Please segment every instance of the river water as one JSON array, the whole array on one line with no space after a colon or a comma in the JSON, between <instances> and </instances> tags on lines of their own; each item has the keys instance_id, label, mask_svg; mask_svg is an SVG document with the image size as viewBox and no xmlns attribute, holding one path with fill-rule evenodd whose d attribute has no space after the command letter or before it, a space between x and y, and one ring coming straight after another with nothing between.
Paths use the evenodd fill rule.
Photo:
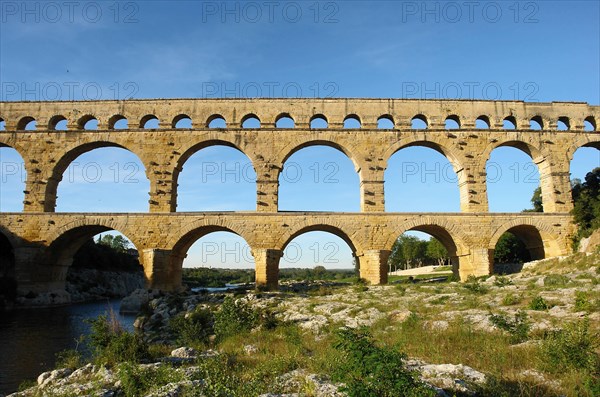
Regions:
<instances>
[{"instance_id":1,"label":"river water","mask_svg":"<svg viewBox=\"0 0 600 397\"><path fill-rule=\"evenodd\" d=\"M20 383L25 380L35 380L39 374L54 368L56 353L66 349L75 348L79 337L89 332L89 325L84 320L106 313L111 307L117 314L119 311L120 299L100 302L77 304L69 306L38 309L22 309L11 312L0 312L0 396L16 391ZM127 329L132 330L135 316L129 316L119 315L120 322Z\"/></svg>"}]
</instances>

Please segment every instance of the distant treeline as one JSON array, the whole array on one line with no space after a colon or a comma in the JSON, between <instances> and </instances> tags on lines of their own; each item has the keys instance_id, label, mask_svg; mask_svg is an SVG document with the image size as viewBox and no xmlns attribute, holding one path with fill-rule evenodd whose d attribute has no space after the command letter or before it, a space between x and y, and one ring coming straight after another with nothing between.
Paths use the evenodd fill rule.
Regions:
<instances>
[{"instance_id":1,"label":"distant treeline","mask_svg":"<svg viewBox=\"0 0 600 397\"><path fill-rule=\"evenodd\" d=\"M129 248L129 242L119 235L115 236L106 234L95 241L93 239L87 240L74 256L72 266L76 268L87 268L108 271L137 272L143 270L136 255Z\"/></svg>"},{"instance_id":2,"label":"distant treeline","mask_svg":"<svg viewBox=\"0 0 600 397\"><path fill-rule=\"evenodd\" d=\"M229 269L207 268L183 268L183 282L191 287L223 287L227 284L231 284L250 283L255 281L255 271L252 269ZM354 269L326 269L321 265L311 269L307 268L285 268L279 270L279 280L294 280L303 281L326 280L340 280L350 278L356 275Z\"/></svg>"}]
</instances>

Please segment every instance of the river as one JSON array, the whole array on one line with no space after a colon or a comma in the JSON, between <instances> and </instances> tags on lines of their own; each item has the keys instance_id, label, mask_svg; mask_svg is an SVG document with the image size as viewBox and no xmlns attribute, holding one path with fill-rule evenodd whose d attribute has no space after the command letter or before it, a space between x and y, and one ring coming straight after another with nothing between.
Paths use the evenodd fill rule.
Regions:
<instances>
[{"instance_id":1,"label":"river","mask_svg":"<svg viewBox=\"0 0 600 397\"><path fill-rule=\"evenodd\" d=\"M0 396L16 391L20 383L25 380L35 380L40 373L53 369L55 363L56 353L66 349L75 348L79 337L89 332L89 325L84 320L90 318L95 318L99 315L107 312L110 306L117 314L119 310L120 300L113 300L101 302L75 304L68 306L39 309L22 309L11 312L0 312ZM120 322L127 329L132 330L135 316L129 316L119 315Z\"/></svg>"}]
</instances>

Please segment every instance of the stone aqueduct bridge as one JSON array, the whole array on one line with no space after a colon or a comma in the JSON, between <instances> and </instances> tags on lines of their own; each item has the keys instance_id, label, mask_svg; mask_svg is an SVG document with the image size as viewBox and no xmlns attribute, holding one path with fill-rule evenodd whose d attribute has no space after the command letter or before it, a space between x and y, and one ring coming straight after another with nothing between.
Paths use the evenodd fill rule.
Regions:
<instances>
[{"instance_id":1,"label":"stone aqueduct bridge","mask_svg":"<svg viewBox=\"0 0 600 397\"><path fill-rule=\"evenodd\" d=\"M173 290L181 285L181 265L189 247L199 238L214 231L231 231L246 239L255 258L257 284L277 287L279 260L287 243L304 232L318 230L336 234L348 243L359 262L361 275L373 283L387 282L387 260L394 240L405 231L418 230L431 234L445 244L461 276L490 274L495 243L506 230L523 239L534 259L569 253L574 226L571 222L570 161L578 148L585 146L600 148L600 134L596 125L600 118L600 107L581 103L529 103L510 101L401 100L397 99L159 99L149 100L60 102L0 102L0 118L6 129L0 132L0 145L15 148L23 158L27 174L23 213L0 213L1 260L12 264L21 292L40 292L64 288L65 275L73 256L83 242L99 232L113 229L124 233L136 246L150 286ZM83 153L102 147L121 147L140 157L151 185L148 214L54 213L57 187L70 163ZM342 151L352 160L360 179L361 213L278 212L279 175L287 158L298 150L313 145L326 145ZM221 212L177 213L177 180L186 160L197 151L212 145L224 145L238 149L251 159L257 175L257 206L254 212ZM461 213L386 213L384 206L384 173L390 156L409 145L432 148L447 157L457 174L461 205ZM493 149L509 145L529 154L539 168L545 213L488 213L485 166ZM276 128L281 117L294 119L294 128ZM179 129L175 126L183 118L191 118L194 128ZM260 119L261 128L245 128L244 123L248 118ZM226 120L227 128L208 128L216 117ZM327 120L327 128L310 128L315 117ZM416 118L426 122L427 129L412 129L411 122ZM383 118L393 122L392 129L378 129L378 121ZM344 128L346 119L356 119L361 128ZM150 119L159 119L158 129L142 128ZM128 129L115 129L116 122L127 118ZM459 129L445 129L447 118L458 123ZM85 130L86 123L96 118L97 130ZM56 131L57 123L66 121L67 131ZM537 121L542 130L530 130L530 120ZM486 124L488 128L476 128L476 119ZM505 120L513 124L515 129L504 129ZM558 132L558 121L569 129ZM26 127L36 121L36 131Z\"/></svg>"}]
</instances>

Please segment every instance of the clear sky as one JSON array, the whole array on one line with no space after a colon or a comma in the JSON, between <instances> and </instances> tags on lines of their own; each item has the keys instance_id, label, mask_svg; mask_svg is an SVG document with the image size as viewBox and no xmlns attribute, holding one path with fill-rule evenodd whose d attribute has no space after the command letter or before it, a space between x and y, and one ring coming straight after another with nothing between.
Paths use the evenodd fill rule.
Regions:
<instances>
[{"instance_id":1,"label":"clear sky","mask_svg":"<svg viewBox=\"0 0 600 397\"><path fill-rule=\"evenodd\" d=\"M537 101L581 101L600 105L600 10L599 1L292 1L222 2L224 1L150 1L0 2L0 100L58 100L190 97L376 97L493 99ZM87 211L92 212L147 211L149 185L139 158L123 149L104 148L81 155L66 172L58 190L57 211ZM280 210L359 211L359 179L350 160L341 153L326 147L311 147L295 153L286 163L280 184ZM256 193L252 166L244 155L227 147L210 147L189 158L180 177L179 211L254 210ZM408 148L392 156L386 174L386 210L408 212L435 211L459 211L458 186L447 159L428 148ZM531 193L540 182L536 167L528 156L514 148L498 148L488 161L490 211L509 212L530 208ZM350 267L350 250L342 240L329 234L314 232L298 237L288 249L281 266L303 266ZM185 266L252 267L244 240L224 232L204 236L190 250ZM0 211L21 211L25 176L21 169L22 160L12 149L1 148ZM600 157L596 149L579 149L572 164L572 177L584 178L586 172L600 165Z\"/></svg>"}]
</instances>

